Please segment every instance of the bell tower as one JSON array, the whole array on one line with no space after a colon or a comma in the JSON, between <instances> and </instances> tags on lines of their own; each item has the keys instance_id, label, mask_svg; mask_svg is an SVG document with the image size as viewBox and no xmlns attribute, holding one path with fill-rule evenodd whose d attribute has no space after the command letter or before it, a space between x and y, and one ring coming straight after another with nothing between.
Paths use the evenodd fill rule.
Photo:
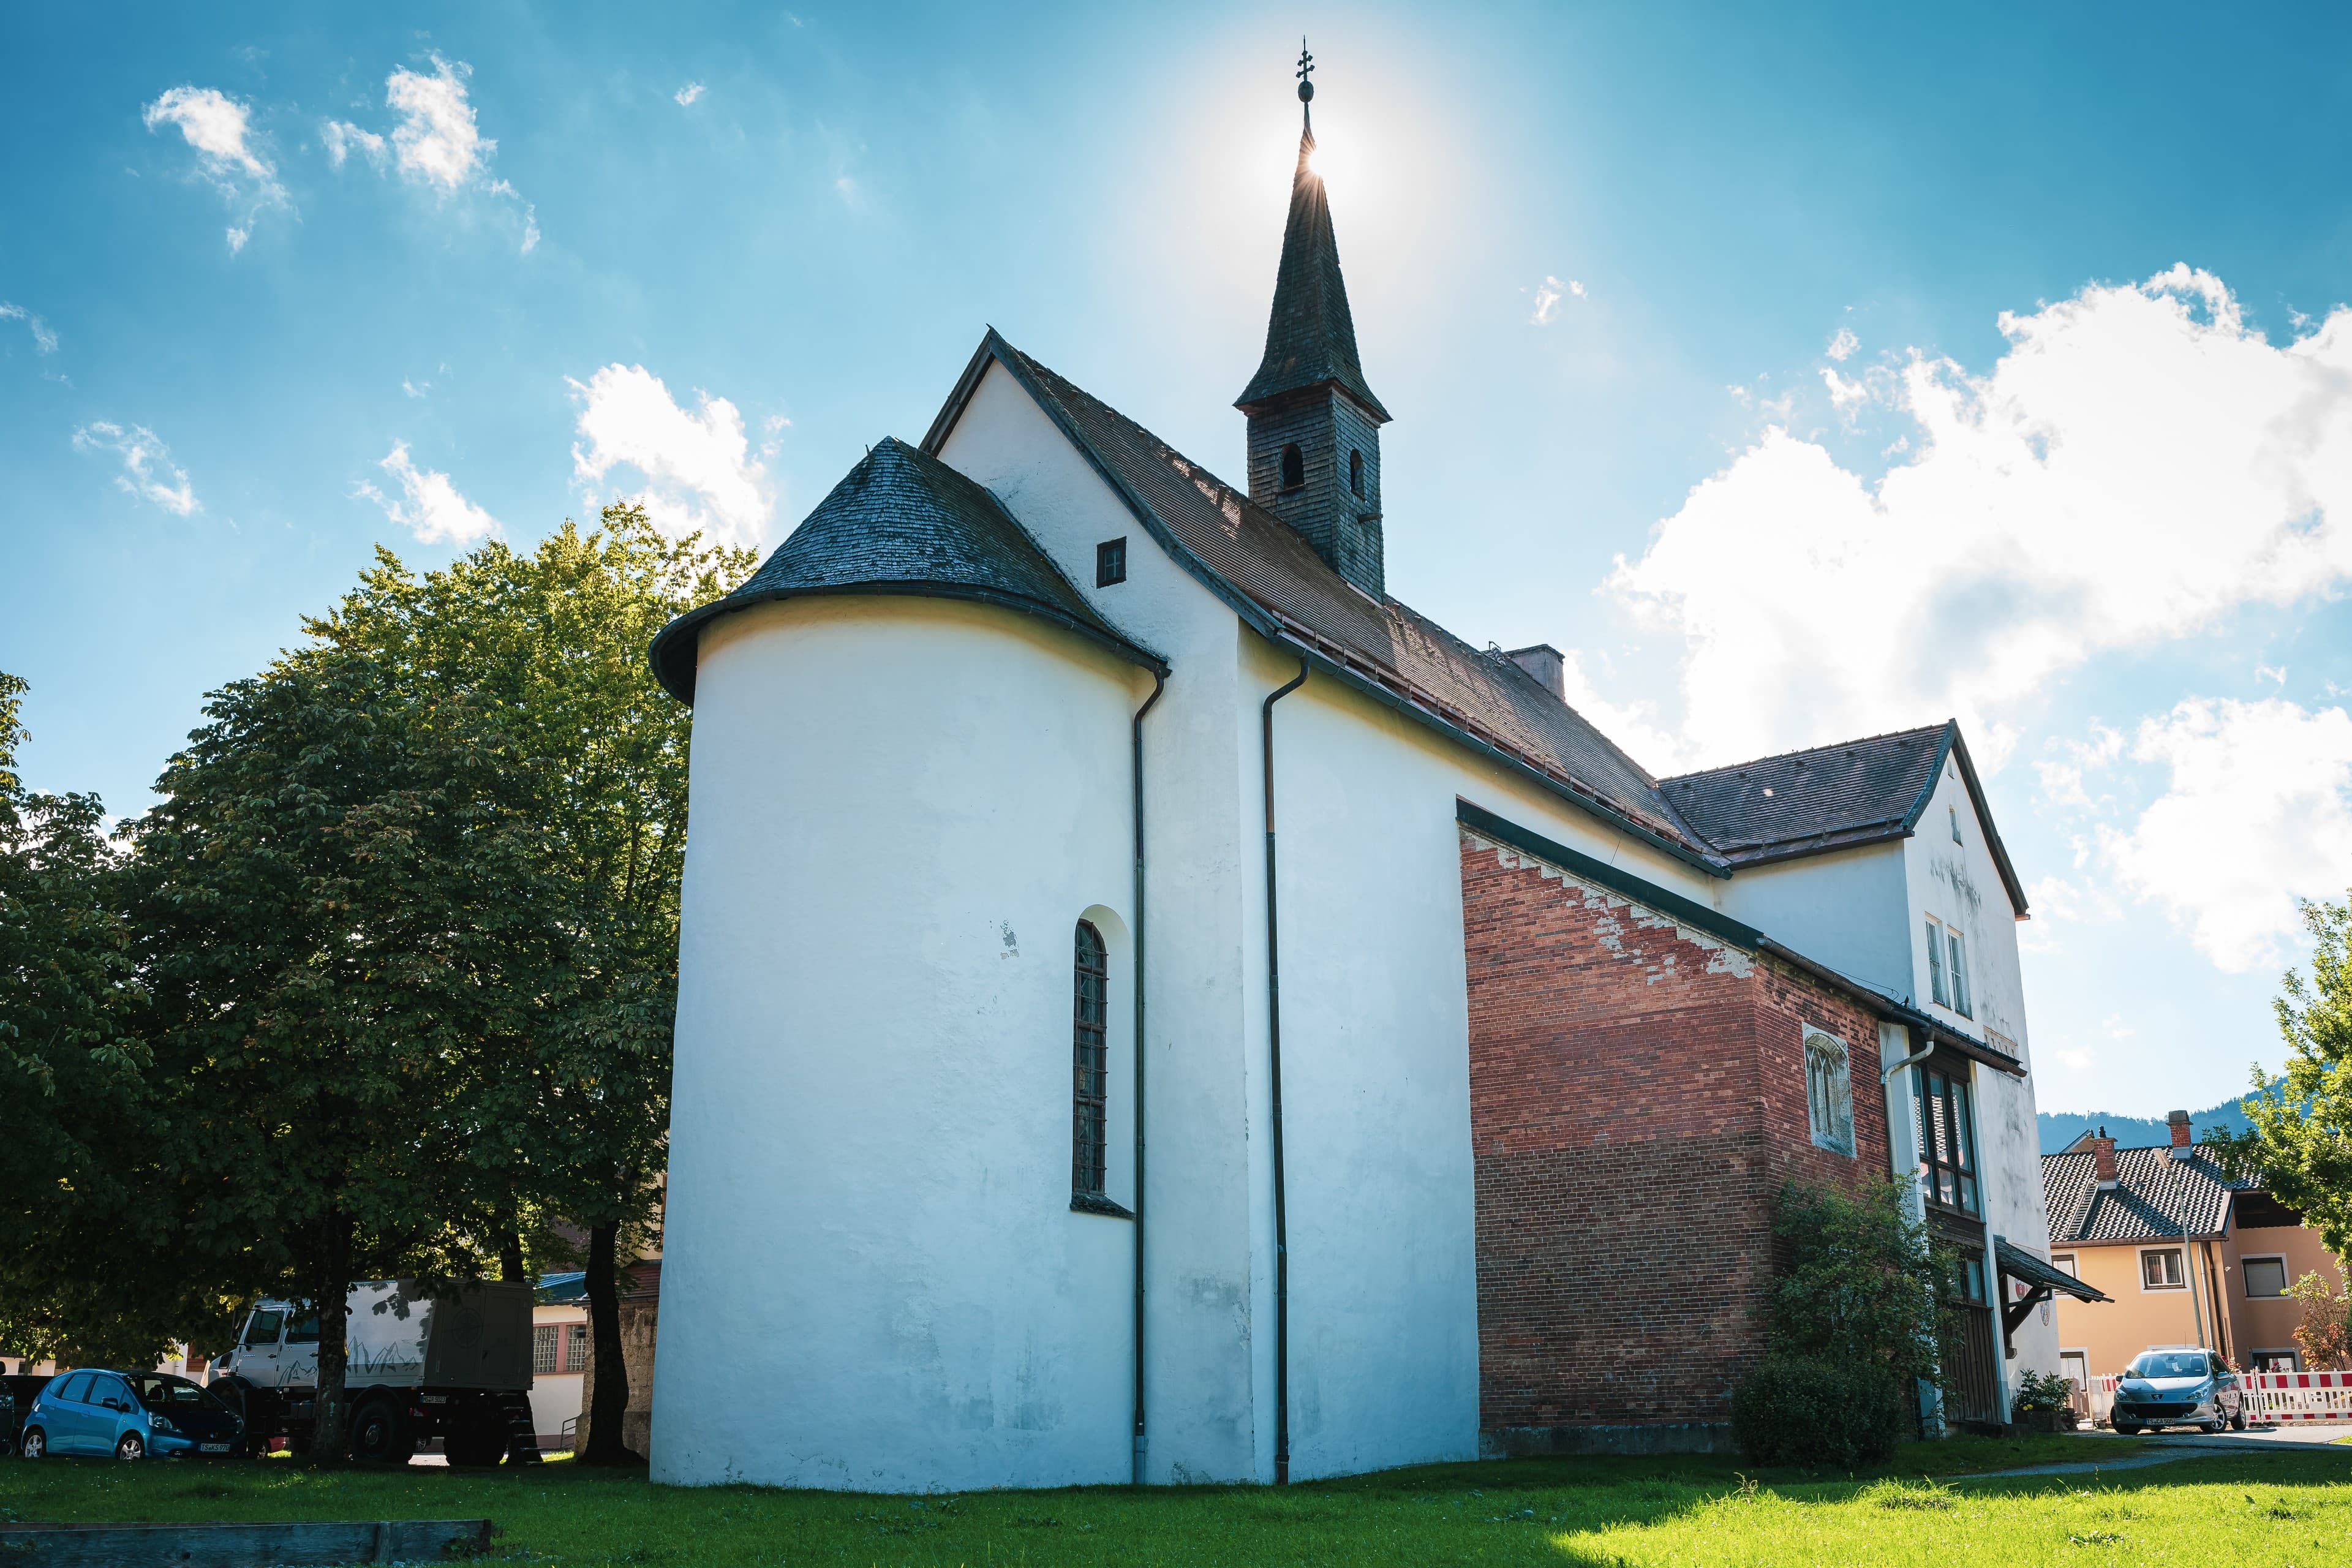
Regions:
<instances>
[{"instance_id":1,"label":"bell tower","mask_svg":"<svg viewBox=\"0 0 2352 1568\"><path fill-rule=\"evenodd\" d=\"M1263 361L1235 405L1248 421L1248 487L1251 498L1297 530L1326 562L1376 602L1384 596L1379 430L1391 417L1369 388L1360 367L1325 188L1313 165L1311 57L1303 45L1297 72L1304 125Z\"/></svg>"}]
</instances>

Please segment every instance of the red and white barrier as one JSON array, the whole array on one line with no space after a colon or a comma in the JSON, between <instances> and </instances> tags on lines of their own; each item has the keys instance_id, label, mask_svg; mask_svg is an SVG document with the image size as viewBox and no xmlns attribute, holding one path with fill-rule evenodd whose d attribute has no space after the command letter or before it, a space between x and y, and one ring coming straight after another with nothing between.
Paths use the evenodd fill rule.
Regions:
<instances>
[{"instance_id":1,"label":"red and white barrier","mask_svg":"<svg viewBox=\"0 0 2352 1568\"><path fill-rule=\"evenodd\" d=\"M2341 1372L2251 1373L2245 1375L2251 1417L2267 1421L2352 1422L2352 1373Z\"/></svg>"},{"instance_id":2,"label":"red and white barrier","mask_svg":"<svg viewBox=\"0 0 2352 1568\"><path fill-rule=\"evenodd\" d=\"M2248 1420L2266 1423L2296 1421L2352 1423L2352 1372L2297 1372L2294 1373L2255 1373L2243 1374ZM2096 1425L2108 1423L2120 1376L2110 1374L2092 1377L2076 1409Z\"/></svg>"}]
</instances>

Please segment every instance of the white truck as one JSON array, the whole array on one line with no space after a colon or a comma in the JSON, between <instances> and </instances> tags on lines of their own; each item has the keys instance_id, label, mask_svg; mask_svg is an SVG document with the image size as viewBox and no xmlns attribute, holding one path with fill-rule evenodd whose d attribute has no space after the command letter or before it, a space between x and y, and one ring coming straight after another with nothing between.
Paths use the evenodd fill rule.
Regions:
<instances>
[{"instance_id":1,"label":"white truck","mask_svg":"<svg viewBox=\"0 0 2352 1568\"><path fill-rule=\"evenodd\" d=\"M470 1282L438 1296L414 1281L355 1282L348 1297L346 1386L350 1453L360 1461L404 1465L421 1444L437 1436L451 1466L495 1466L503 1458L531 1463L539 1458L528 1398L532 1380L531 1287L522 1282ZM308 1451L315 1422L319 1336L317 1313L302 1303L272 1300L259 1302L246 1317L234 1349L214 1364L211 1389L244 1411L248 1440L258 1453L280 1439L298 1452Z\"/></svg>"}]
</instances>

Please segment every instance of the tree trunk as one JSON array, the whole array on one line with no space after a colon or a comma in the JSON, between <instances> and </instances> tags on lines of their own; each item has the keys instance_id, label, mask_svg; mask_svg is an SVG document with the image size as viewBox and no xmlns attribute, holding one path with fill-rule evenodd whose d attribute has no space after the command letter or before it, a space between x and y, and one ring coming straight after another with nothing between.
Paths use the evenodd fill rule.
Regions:
<instances>
[{"instance_id":1,"label":"tree trunk","mask_svg":"<svg viewBox=\"0 0 2352 1568\"><path fill-rule=\"evenodd\" d=\"M616 1253L619 1225L614 1221L591 1226L584 1279L593 1344L593 1382L589 1393L589 1439L579 1462L591 1465L624 1465L642 1462L623 1442L622 1427L629 1399L627 1373L620 1330Z\"/></svg>"},{"instance_id":2,"label":"tree trunk","mask_svg":"<svg viewBox=\"0 0 2352 1568\"><path fill-rule=\"evenodd\" d=\"M349 1274L356 1225L347 1216L332 1211L326 1217L314 1288L319 1332L314 1426L310 1458L315 1465L340 1465L349 1458L347 1393Z\"/></svg>"},{"instance_id":3,"label":"tree trunk","mask_svg":"<svg viewBox=\"0 0 2352 1568\"><path fill-rule=\"evenodd\" d=\"M501 1233L499 1252L501 1279L507 1281L520 1281L525 1279L523 1250L521 1237L518 1232L510 1229Z\"/></svg>"}]
</instances>

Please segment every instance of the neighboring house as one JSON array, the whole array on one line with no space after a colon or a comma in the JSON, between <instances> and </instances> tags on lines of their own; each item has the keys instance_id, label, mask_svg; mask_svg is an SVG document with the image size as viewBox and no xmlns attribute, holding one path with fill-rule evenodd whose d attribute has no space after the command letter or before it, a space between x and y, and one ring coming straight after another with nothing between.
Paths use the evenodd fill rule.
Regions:
<instances>
[{"instance_id":1,"label":"neighboring house","mask_svg":"<svg viewBox=\"0 0 2352 1568\"><path fill-rule=\"evenodd\" d=\"M741 588L665 627L651 653L658 678L695 710L667 1215L667 1274L650 1453L656 1479L887 1489L1286 1479L1508 1452L1717 1447L1731 1388L1759 1357L1781 1183L1925 1174L1930 1221L1966 1255L1954 1288L1972 1322L1948 1415L1998 1421L2020 1372L2057 1364L2035 1293L2081 1288L2043 1261L2029 1047L2013 931L2026 908L1955 728L1948 724L1661 781L1565 702L1563 658L1549 646L1481 651L1389 594L1384 537L1407 527L1479 549L1475 521L1384 514L1380 431L1391 416L1364 377L1310 134L1302 140L1263 361L1243 394L1247 483L1237 489L990 331L919 445L878 442ZM767 1386L756 1422L740 1415L749 1366Z\"/></svg>"},{"instance_id":2,"label":"neighboring house","mask_svg":"<svg viewBox=\"0 0 2352 1568\"><path fill-rule=\"evenodd\" d=\"M583 1272L574 1271L542 1275L536 1285L533 1311L533 1378L530 1393L534 1433L542 1450L571 1447L573 1429L584 1407L583 1375L589 1360L590 1338Z\"/></svg>"},{"instance_id":3,"label":"neighboring house","mask_svg":"<svg viewBox=\"0 0 2352 1568\"><path fill-rule=\"evenodd\" d=\"M2306 1273L2316 1271L2341 1291L2344 1273L2316 1235L2254 1183L2232 1179L2207 1150L2192 1142L2188 1115L2171 1112L2169 1146L2117 1150L2111 1138L2091 1133L2041 1162L2054 1262L2112 1299L2099 1305L2061 1300L2056 1311L2062 1368L2079 1382L2120 1373L2132 1357L2152 1346L2214 1349L2243 1370L2298 1370L2302 1362L2293 1334L2302 1314L2285 1289Z\"/></svg>"}]
</instances>

